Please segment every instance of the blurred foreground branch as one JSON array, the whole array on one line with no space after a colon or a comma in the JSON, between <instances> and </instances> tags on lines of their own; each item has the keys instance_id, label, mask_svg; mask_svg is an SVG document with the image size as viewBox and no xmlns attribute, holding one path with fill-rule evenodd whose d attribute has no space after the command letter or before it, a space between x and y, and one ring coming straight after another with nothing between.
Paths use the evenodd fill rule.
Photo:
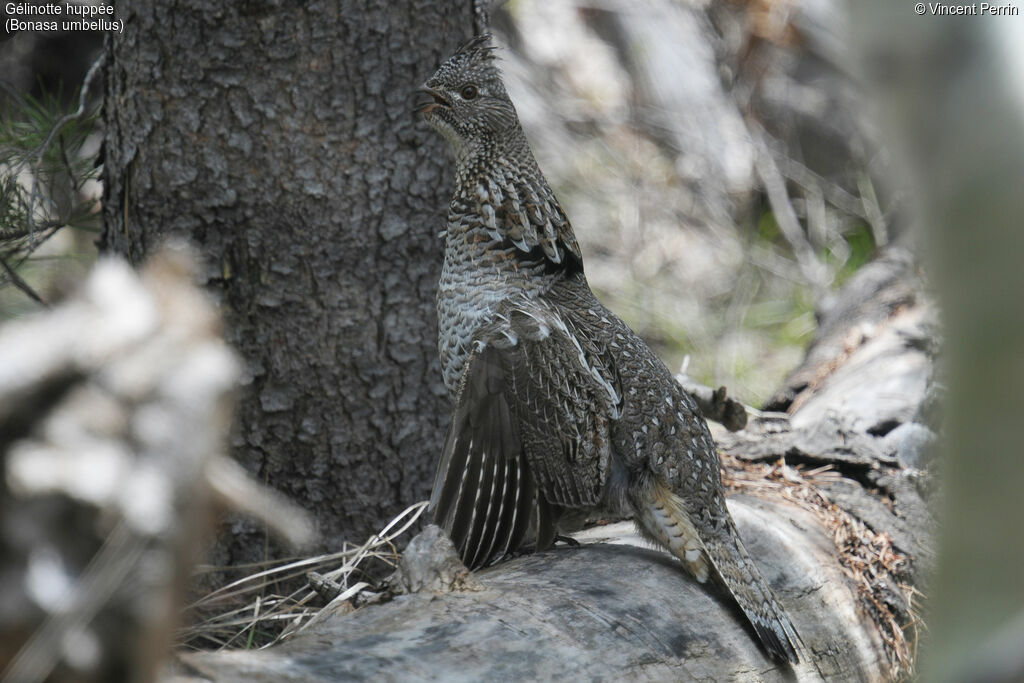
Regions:
<instances>
[{"instance_id":1,"label":"blurred foreground branch","mask_svg":"<svg viewBox=\"0 0 1024 683\"><path fill-rule=\"evenodd\" d=\"M0 465L0 508L5 523L0 533L0 587L9 607L0 613L0 661L10 662L3 674L12 682L150 680L172 637L184 585L216 503L258 515L271 527L298 544L310 540L311 530L303 514L277 496L268 495L221 454L231 418L239 364L219 336L219 321L212 306L191 282L193 258L179 246L162 250L138 277L123 261L102 261L73 299L46 313L9 323L0 335Z\"/></svg>"}]
</instances>

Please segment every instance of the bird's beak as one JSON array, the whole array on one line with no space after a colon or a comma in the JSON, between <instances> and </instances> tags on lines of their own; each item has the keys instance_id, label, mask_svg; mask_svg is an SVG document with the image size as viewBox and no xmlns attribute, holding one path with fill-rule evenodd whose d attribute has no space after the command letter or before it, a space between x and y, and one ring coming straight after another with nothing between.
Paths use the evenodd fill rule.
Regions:
<instances>
[{"instance_id":1,"label":"bird's beak","mask_svg":"<svg viewBox=\"0 0 1024 683\"><path fill-rule=\"evenodd\" d=\"M423 115L431 112L440 107L450 107L451 103L447 98L438 91L425 85L418 88L418 92L422 92L428 94L433 98L432 101L421 103L416 108L417 113Z\"/></svg>"}]
</instances>

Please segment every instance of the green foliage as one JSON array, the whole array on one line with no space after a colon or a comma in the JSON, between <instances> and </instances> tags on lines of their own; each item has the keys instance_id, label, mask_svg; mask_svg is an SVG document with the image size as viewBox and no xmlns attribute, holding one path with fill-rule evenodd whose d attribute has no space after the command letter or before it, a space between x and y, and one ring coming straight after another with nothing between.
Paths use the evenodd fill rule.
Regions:
<instances>
[{"instance_id":1,"label":"green foliage","mask_svg":"<svg viewBox=\"0 0 1024 683\"><path fill-rule=\"evenodd\" d=\"M64 226L96 229L95 199L79 196L86 181L96 177L96 149L88 154L85 149L89 137L96 129L96 112L73 119L62 109L56 97L49 96L41 101L30 97L17 98L0 120L0 193L0 235L7 237L24 233L32 229L44 230Z\"/></svg>"},{"instance_id":2,"label":"green foliage","mask_svg":"<svg viewBox=\"0 0 1024 683\"><path fill-rule=\"evenodd\" d=\"M763 331L769 334L776 345L803 348L810 342L816 328L812 293L808 289L794 288L789 296L755 302L747 310L742 322L746 327Z\"/></svg>"},{"instance_id":3,"label":"green foliage","mask_svg":"<svg viewBox=\"0 0 1024 683\"><path fill-rule=\"evenodd\" d=\"M760 239L769 244L777 244L783 241L781 230L773 212L771 210L762 212L757 221L757 234Z\"/></svg>"},{"instance_id":4,"label":"green foliage","mask_svg":"<svg viewBox=\"0 0 1024 683\"><path fill-rule=\"evenodd\" d=\"M849 248L849 253L844 262L837 264L839 268L835 280L837 286L842 285L861 267L871 260L875 253L876 247L873 233L870 227L865 223L861 223L853 230L848 232L843 236ZM832 252L826 252L825 261L831 265L836 263L837 259Z\"/></svg>"},{"instance_id":5,"label":"green foliage","mask_svg":"<svg viewBox=\"0 0 1024 683\"><path fill-rule=\"evenodd\" d=\"M54 93L47 94L39 99L17 93L3 85L5 97L0 114L0 289L12 284L38 303L43 301L26 279L33 272L43 270L33 264L33 253L60 230L67 229L97 232L99 228L98 197L95 187L87 184L98 176L97 159L99 147L96 111L86 110L86 93L80 93L78 109L69 112ZM98 71L95 64L90 77ZM88 78L82 89L88 88Z\"/></svg>"},{"instance_id":6,"label":"green foliage","mask_svg":"<svg viewBox=\"0 0 1024 683\"><path fill-rule=\"evenodd\" d=\"M836 237L844 242L841 249L823 249L818 258L834 272L833 286L838 287L847 281L849 277L870 260L876 252L876 245L871 227L863 222L858 222L853 229L848 229ZM767 209L757 217L756 231L757 239L769 246L791 251L783 235L773 212Z\"/></svg>"}]
</instances>

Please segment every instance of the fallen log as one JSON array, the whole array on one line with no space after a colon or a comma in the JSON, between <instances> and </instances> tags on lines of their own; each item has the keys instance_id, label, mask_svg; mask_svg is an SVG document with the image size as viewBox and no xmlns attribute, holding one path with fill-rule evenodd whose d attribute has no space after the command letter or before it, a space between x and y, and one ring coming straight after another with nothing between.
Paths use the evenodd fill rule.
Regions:
<instances>
[{"instance_id":1,"label":"fallen log","mask_svg":"<svg viewBox=\"0 0 1024 683\"><path fill-rule=\"evenodd\" d=\"M888 665L877 632L858 615L858 597L845 578L828 531L812 513L785 502L738 496L728 503L747 546L789 612L808 649L810 660L791 669L768 660L725 590L695 583L672 557L641 540L627 521L578 533L579 547L560 546L545 552L517 558L472 575L469 589L443 593L445 582L430 584L417 593L397 596L389 602L317 620L290 641L262 651L228 651L182 655L181 679L225 681L448 680L554 680L559 679L783 681L794 680L881 680ZM423 533L434 543L450 543L435 526Z\"/></svg>"}]
</instances>

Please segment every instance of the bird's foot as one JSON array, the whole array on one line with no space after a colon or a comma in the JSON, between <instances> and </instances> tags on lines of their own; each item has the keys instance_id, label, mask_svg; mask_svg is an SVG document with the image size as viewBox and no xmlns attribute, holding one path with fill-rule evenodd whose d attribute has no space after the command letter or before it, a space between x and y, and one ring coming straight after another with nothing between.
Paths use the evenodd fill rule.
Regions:
<instances>
[{"instance_id":1,"label":"bird's foot","mask_svg":"<svg viewBox=\"0 0 1024 683\"><path fill-rule=\"evenodd\" d=\"M519 557L537 552L537 544L531 543L522 546L518 549L509 553L506 557L511 558ZM552 546L557 543L561 542L569 547L576 548L581 547L580 542L574 538L564 535L555 535L552 541Z\"/></svg>"},{"instance_id":2,"label":"bird's foot","mask_svg":"<svg viewBox=\"0 0 1024 683\"><path fill-rule=\"evenodd\" d=\"M554 543L562 542L568 546L573 548L577 548L581 546L580 542L574 538L570 536L562 535L556 535L554 539Z\"/></svg>"}]
</instances>

